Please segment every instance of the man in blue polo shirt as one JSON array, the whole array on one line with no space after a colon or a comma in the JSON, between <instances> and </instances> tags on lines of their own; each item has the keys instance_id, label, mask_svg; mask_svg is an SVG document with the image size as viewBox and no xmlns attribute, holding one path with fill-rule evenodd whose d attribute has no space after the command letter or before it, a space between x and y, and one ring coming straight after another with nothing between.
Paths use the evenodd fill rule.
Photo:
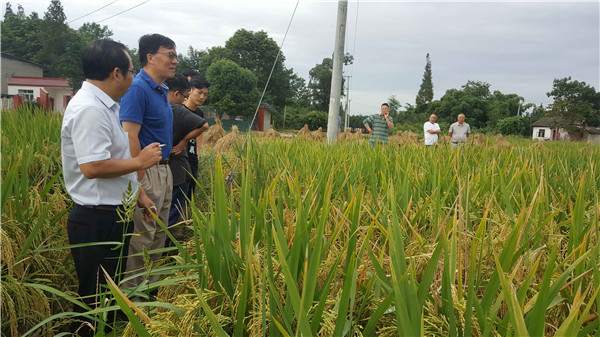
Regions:
<instances>
[{"instance_id":1,"label":"man in blue polo shirt","mask_svg":"<svg viewBox=\"0 0 600 337\"><path fill-rule=\"evenodd\" d=\"M155 211L163 224L167 225L172 196L172 174L168 164L168 159L172 149L173 131L173 116L170 104L167 98L169 90L163 82L168 79L174 77L176 67L178 62L175 43L169 38L159 34L143 35L139 41L139 58L143 68L133 81L126 94L121 100L120 120L129 140L131 155L136 157L140 149L154 142L159 142L162 147L162 160L156 165L144 170L137 171L138 179L148 196L156 206ZM133 287L137 286L143 281L146 274L144 267L144 259L142 255L131 256L142 252L145 247L149 252L164 247L166 235L158 224L144 220L139 209L134 214L134 235L131 239L127 264L127 270L128 276L139 275L125 283L126 286ZM161 253L150 253L151 262L156 263L161 257ZM151 275L148 281L152 283L159 279L159 275Z\"/></svg>"}]
</instances>

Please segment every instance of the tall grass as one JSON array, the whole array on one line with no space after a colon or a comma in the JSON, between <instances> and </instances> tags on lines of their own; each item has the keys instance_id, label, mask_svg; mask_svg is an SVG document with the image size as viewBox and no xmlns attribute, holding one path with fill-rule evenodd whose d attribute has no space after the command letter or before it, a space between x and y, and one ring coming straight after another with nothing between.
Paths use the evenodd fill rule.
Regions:
<instances>
[{"instance_id":1,"label":"tall grass","mask_svg":"<svg viewBox=\"0 0 600 337\"><path fill-rule=\"evenodd\" d=\"M300 140L257 140L249 143L237 180L228 188L223 181L229 169L229 153L216 158L212 184L206 188L207 199L190 206L188 218L182 223L189 229L190 239L172 249L178 253L147 272L167 275L160 283L156 302L135 302L151 319L144 326L135 321L117 334L128 336L144 335L193 336L418 336L539 336L556 335L593 336L599 332L600 279L599 204L600 177L597 170L600 147L568 142L548 143L541 147L527 141L511 148L467 147L455 152L447 148L429 149L414 146L370 148L367 143L340 143L333 146Z\"/></svg>"}]
</instances>

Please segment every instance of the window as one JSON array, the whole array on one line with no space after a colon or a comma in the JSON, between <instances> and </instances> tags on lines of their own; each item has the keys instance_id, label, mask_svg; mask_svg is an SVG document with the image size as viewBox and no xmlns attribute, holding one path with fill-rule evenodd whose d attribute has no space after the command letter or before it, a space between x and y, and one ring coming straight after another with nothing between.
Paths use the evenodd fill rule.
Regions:
<instances>
[{"instance_id":1,"label":"window","mask_svg":"<svg viewBox=\"0 0 600 337\"><path fill-rule=\"evenodd\" d=\"M34 97L33 90L31 89L18 89L18 95L22 96L24 102L30 102L34 101Z\"/></svg>"},{"instance_id":2,"label":"window","mask_svg":"<svg viewBox=\"0 0 600 337\"><path fill-rule=\"evenodd\" d=\"M540 129L538 132L538 138L545 138L545 129Z\"/></svg>"}]
</instances>

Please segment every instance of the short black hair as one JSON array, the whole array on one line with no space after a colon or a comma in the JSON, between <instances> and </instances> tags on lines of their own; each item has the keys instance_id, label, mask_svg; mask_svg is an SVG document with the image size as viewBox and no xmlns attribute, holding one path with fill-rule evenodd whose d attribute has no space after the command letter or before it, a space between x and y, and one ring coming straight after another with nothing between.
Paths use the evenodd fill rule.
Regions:
<instances>
[{"instance_id":1,"label":"short black hair","mask_svg":"<svg viewBox=\"0 0 600 337\"><path fill-rule=\"evenodd\" d=\"M111 72L116 68L120 69L124 76L129 69L131 63L127 55L127 49L124 44L108 39L102 39L96 41L88 47L84 49L82 56L82 66L84 75L86 79L103 81L109 77Z\"/></svg>"},{"instance_id":2,"label":"short black hair","mask_svg":"<svg viewBox=\"0 0 600 337\"><path fill-rule=\"evenodd\" d=\"M178 92L183 93L186 91L190 90L190 84L188 80L187 81L187 77L182 74L175 74L174 78L168 79L164 82L168 87L170 92L171 91L180 91Z\"/></svg>"},{"instance_id":3,"label":"short black hair","mask_svg":"<svg viewBox=\"0 0 600 337\"><path fill-rule=\"evenodd\" d=\"M210 87L210 83L206 80L198 76L195 76L191 78L190 83L192 89L197 89L208 88Z\"/></svg>"},{"instance_id":4,"label":"short black hair","mask_svg":"<svg viewBox=\"0 0 600 337\"><path fill-rule=\"evenodd\" d=\"M389 109L389 104L388 103L384 103L380 105L383 106L387 106Z\"/></svg>"},{"instance_id":5,"label":"short black hair","mask_svg":"<svg viewBox=\"0 0 600 337\"><path fill-rule=\"evenodd\" d=\"M147 54L155 54L162 47L169 49L175 49L176 46L174 41L167 37L159 34L148 34L143 36L139 40L139 57L142 67L146 66L147 62Z\"/></svg>"},{"instance_id":6,"label":"short black hair","mask_svg":"<svg viewBox=\"0 0 600 337\"><path fill-rule=\"evenodd\" d=\"M183 72L183 75L187 77L192 77L199 76L199 73L197 71L193 70L188 70L190 71Z\"/></svg>"}]
</instances>

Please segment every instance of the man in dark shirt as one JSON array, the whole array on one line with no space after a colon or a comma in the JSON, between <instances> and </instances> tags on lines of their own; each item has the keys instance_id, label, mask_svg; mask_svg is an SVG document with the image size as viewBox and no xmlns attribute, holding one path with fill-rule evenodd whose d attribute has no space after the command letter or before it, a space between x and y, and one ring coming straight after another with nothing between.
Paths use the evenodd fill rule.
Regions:
<instances>
[{"instance_id":1,"label":"man in dark shirt","mask_svg":"<svg viewBox=\"0 0 600 337\"><path fill-rule=\"evenodd\" d=\"M204 118L204 114L199 107L204 103L208 95L208 88L211 86L209 82L197 76L191 78L190 82L191 88L190 95L183 105L200 117ZM195 179L197 176L199 155L202 143L202 134L194 139L190 140L188 144L188 158L191 170L190 171L194 178L190 182L188 192L188 198L191 199L196 186Z\"/></svg>"},{"instance_id":2,"label":"man in dark shirt","mask_svg":"<svg viewBox=\"0 0 600 337\"><path fill-rule=\"evenodd\" d=\"M190 84L185 76L181 74L176 74L174 78L170 79L165 82L169 88L168 97L173 113L173 149L170 156L169 165L172 172L173 180L173 184L172 201L168 219L169 230L177 222L184 209L186 202L186 196L191 178L190 173L191 169L188 160L188 155L186 149L188 142L202 134L208 127L206 121L201 117L195 114L184 106L182 104L190 92ZM173 244L167 237L165 246L169 246Z\"/></svg>"}]
</instances>

